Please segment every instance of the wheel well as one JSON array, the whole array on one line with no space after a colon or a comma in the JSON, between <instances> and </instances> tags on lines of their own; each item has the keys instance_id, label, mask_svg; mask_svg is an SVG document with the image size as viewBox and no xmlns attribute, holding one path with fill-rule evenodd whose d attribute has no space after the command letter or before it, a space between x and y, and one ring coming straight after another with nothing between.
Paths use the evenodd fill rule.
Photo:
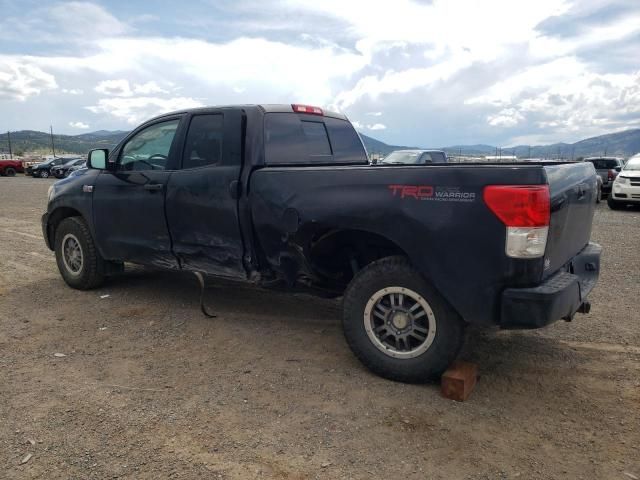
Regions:
<instances>
[{"instance_id":1,"label":"wheel well","mask_svg":"<svg viewBox=\"0 0 640 480\"><path fill-rule=\"evenodd\" d=\"M53 250L55 239L55 233L58 226L65 218L74 217L78 216L82 217L81 213L73 208L67 207L59 207L51 214L48 220L47 232L49 243Z\"/></svg>"},{"instance_id":2,"label":"wheel well","mask_svg":"<svg viewBox=\"0 0 640 480\"><path fill-rule=\"evenodd\" d=\"M405 252L395 243L383 236L370 232L358 230L332 230L316 236L310 245L309 258L315 273L326 282L328 286L342 290L347 286L356 273L370 263L385 257L397 255L407 256Z\"/></svg>"}]
</instances>

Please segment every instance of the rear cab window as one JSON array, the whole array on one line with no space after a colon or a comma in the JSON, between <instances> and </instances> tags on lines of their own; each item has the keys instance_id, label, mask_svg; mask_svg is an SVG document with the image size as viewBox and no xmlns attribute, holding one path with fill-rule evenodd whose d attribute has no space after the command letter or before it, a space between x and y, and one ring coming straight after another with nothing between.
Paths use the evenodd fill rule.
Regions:
<instances>
[{"instance_id":1,"label":"rear cab window","mask_svg":"<svg viewBox=\"0 0 640 480\"><path fill-rule=\"evenodd\" d=\"M600 159L592 159L586 160L593 164L595 169L600 170L610 169L614 169L620 166L620 160L614 159L598 158Z\"/></svg>"},{"instance_id":2,"label":"rear cab window","mask_svg":"<svg viewBox=\"0 0 640 480\"><path fill-rule=\"evenodd\" d=\"M265 115L264 125L265 141L265 160L268 165L295 164L311 164L320 165L343 164L363 164L368 163L367 156L361 141L356 131L348 121L328 116L273 112Z\"/></svg>"}]
</instances>

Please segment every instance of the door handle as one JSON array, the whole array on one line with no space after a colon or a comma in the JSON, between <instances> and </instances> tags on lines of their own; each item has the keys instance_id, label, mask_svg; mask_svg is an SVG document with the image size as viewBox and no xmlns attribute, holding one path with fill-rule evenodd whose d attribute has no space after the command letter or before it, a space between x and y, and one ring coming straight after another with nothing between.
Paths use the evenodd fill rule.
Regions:
<instances>
[{"instance_id":1,"label":"door handle","mask_svg":"<svg viewBox=\"0 0 640 480\"><path fill-rule=\"evenodd\" d=\"M143 188L148 191L159 191L163 189L163 185L161 184L156 183L152 184L145 184Z\"/></svg>"}]
</instances>

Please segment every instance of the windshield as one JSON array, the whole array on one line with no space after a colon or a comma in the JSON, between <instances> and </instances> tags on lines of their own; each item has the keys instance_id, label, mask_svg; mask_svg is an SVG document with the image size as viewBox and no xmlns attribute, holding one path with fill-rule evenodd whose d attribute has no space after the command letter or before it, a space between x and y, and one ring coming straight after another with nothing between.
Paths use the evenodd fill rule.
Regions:
<instances>
[{"instance_id":1,"label":"windshield","mask_svg":"<svg viewBox=\"0 0 640 480\"><path fill-rule=\"evenodd\" d=\"M418 151L394 151L384 158L381 163L398 164L415 164L419 161L422 152Z\"/></svg>"},{"instance_id":2,"label":"windshield","mask_svg":"<svg viewBox=\"0 0 640 480\"><path fill-rule=\"evenodd\" d=\"M625 166L623 170L626 171L640 171L640 161L635 161L631 162L628 162L626 166Z\"/></svg>"}]
</instances>

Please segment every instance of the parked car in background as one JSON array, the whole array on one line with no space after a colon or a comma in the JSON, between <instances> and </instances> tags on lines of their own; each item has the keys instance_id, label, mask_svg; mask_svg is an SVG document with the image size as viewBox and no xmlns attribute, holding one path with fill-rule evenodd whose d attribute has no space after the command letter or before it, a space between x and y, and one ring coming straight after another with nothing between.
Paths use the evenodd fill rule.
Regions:
<instances>
[{"instance_id":1,"label":"parked car in background","mask_svg":"<svg viewBox=\"0 0 640 480\"><path fill-rule=\"evenodd\" d=\"M17 160L0 160L0 175L5 176L15 176L16 173L23 173L24 171L21 161Z\"/></svg>"},{"instance_id":2,"label":"parked car in background","mask_svg":"<svg viewBox=\"0 0 640 480\"><path fill-rule=\"evenodd\" d=\"M86 161L85 159L83 162L74 166L70 167L67 173L67 176L70 176L76 172L80 170L85 169L87 168Z\"/></svg>"},{"instance_id":3,"label":"parked car in background","mask_svg":"<svg viewBox=\"0 0 640 480\"><path fill-rule=\"evenodd\" d=\"M609 195L611 191L614 180L624 165L623 159L616 157L589 157L584 159L585 162L589 162L593 164L598 174L602 180L601 193L604 195Z\"/></svg>"},{"instance_id":4,"label":"parked car in background","mask_svg":"<svg viewBox=\"0 0 640 480\"><path fill-rule=\"evenodd\" d=\"M71 167L82 165L85 164L85 160L82 158L77 158L66 162L62 164L51 168L51 174L57 178L63 178L69 175Z\"/></svg>"},{"instance_id":5,"label":"parked car in background","mask_svg":"<svg viewBox=\"0 0 640 480\"><path fill-rule=\"evenodd\" d=\"M48 178L51 174L51 169L56 166L61 165L70 160L67 158L54 158L38 164L34 166L30 166L25 170L25 174L32 176L36 178Z\"/></svg>"},{"instance_id":6,"label":"parked car in background","mask_svg":"<svg viewBox=\"0 0 640 480\"><path fill-rule=\"evenodd\" d=\"M615 210L623 207L627 205L640 205L640 153L629 159L613 183L612 192L607 201L610 208Z\"/></svg>"},{"instance_id":7,"label":"parked car in background","mask_svg":"<svg viewBox=\"0 0 640 480\"><path fill-rule=\"evenodd\" d=\"M396 150L388 155L378 163L381 164L398 164L405 165L410 164L419 165L439 163L447 163L447 158L445 152L438 150Z\"/></svg>"}]
</instances>

